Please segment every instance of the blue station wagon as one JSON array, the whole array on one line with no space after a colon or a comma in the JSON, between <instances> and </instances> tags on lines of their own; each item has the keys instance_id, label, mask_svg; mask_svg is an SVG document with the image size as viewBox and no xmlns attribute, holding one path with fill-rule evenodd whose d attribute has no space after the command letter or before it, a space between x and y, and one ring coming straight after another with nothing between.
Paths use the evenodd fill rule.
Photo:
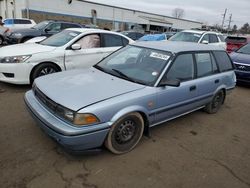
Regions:
<instances>
[{"instance_id":1,"label":"blue station wagon","mask_svg":"<svg viewBox=\"0 0 250 188\"><path fill-rule=\"evenodd\" d=\"M34 118L45 132L66 148L74 151L98 148L104 145L112 152L116 154L121 154L132 150L138 143L145 131L154 126L202 108L209 113L216 113L224 102L227 94L235 87L236 79L232 62L225 50L219 47L202 44L179 42L155 42L138 42L127 46L113 53L91 68L52 74L36 79L31 90L25 94L25 103Z\"/></svg>"}]
</instances>

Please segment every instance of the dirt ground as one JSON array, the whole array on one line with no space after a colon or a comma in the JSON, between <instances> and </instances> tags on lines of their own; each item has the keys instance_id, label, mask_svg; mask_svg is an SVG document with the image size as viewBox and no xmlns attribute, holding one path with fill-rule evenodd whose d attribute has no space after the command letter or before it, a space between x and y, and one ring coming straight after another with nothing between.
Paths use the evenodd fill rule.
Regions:
<instances>
[{"instance_id":1,"label":"dirt ground","mask_svg":"<svg viewBox=\"0 0 250 188\"><path fill-rule=\"evenodd\" d=\"M152 138L144 137L137 147L132 151L123 155L114 155L106 150L97 153L81 155L71 155L66 153L53 141L40 130L27 111L23 101L24 92L31 89L27 86L17 86L0 83L0 95L0 187L37 188L114 188L145 188L149 187L162 188L250 188L250 182L250 87L238 87L228 96L224 105L217 114L211 115L198 111L151 129Z\"/></svg>"}]
</instances>

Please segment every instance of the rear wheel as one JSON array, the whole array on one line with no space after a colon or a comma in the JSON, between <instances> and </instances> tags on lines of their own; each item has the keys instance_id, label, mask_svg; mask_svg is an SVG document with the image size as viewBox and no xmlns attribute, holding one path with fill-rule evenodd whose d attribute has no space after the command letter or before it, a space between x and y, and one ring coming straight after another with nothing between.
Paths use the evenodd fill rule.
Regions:
<instances>
[{"instance_id":1,"label":"rear wheel","mask_svg":"<svg viewBox=\"0 0 250 188\"><path fill-rule=\"evenodd\" d=\"M221 90L218 92L217 92L210 103L206 105L206 107L204 109L207 113L212 114L217 112L223 103L225 99L225 95L223 91Z\"/></svg>"},{"instance_id":2,"label":"rear wheel","mask_svg":"<svg viewBox=\"0 0 250 188\"><path fill-rule=\"evenodd\" d=\"M105 145L112 153L117 154L122 154L128 152L134 148L137 145L141 138L143 134L144 127L144 123L143 119L139 113L134 112L126 115L121 118L114 123L106 139L105 144Z\"/></svg>"},{"instance_id":3,"label":"rear wheel","mask_svg":"<svg viewBox=\"0 0 250 188\"><path fill-rule=\"evenodd\" d=\"M43 63L39 65L38 65L33 72L31 78L31 85L35 79L35 78L46 75L54 73L60 71L56 66L56 65L49 63Z\"/></svg>"}]
</instances>

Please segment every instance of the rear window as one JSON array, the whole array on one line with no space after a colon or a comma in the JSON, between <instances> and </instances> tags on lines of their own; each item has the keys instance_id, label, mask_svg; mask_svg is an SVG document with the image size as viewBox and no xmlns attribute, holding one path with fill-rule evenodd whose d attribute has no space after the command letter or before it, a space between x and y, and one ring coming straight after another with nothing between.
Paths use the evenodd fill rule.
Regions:
<instances>
[{"instance_id":1,"label":"rear window","mask_svg":"<svg viewBox=\"0 0 250 188\"><path fill-rule=\"evenodd\" d=\"M219 67L219 70L222 72L228 71L233 69L233 66L231 61L227 53L223 51L215 51L213 52Z\"/></svg>"},{"instance_id":2,"label":"rear window","mask_svg":"<svg viewBox=\"0 0 250 188\"><path fill-rule=\"evenodd\" d=\"M62 23L62 29L73 28L81 28L81 26L77 24L69 23Z\"/></svg>"},{"instance_id":3,"label":"rear window","mask_svg":"<svg viewBox=\"0 0 250 188\"><path fill-rule=\"evenodd\" d=\"M227 37L226 40L227 43L246 43L247 42L247 38L243 37Z\"/></svg>"}]
</instances>

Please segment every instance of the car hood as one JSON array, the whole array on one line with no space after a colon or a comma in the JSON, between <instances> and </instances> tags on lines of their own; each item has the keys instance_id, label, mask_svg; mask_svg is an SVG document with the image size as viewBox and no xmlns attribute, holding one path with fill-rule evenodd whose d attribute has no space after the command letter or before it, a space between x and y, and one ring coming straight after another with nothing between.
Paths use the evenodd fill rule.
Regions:
<instances>
[{"instance_id":1,"label":"car hood","mask_svg":"<svg viewBox=\"0 0 250 188\"><path fill-rule=\"evenodd\" d=\"M26 55L30 55L38 53L45 52L53 51L53 50L57 48L55 47L42 45L34 43L22 43L24 44L19 44L7 46L0 48L0 57L13 56Z\"/></svg>"},{"instance_id":2,"label":"car hood","mask_svg":"<svg viewBox=\"0 0 250 188\"><path fill-rule=\"evenodd\" d=\"M234 52L233 51L230 55L230 56L233 61L234 62L246 64L250 64L250 54L246 54Z\"/></svg>"},{"instance_id":3,"label":"car hood","mask_svg":"<svg viewBox=\"0 0 250 188\"><path fill-rule=\"evenodd\" d=\"M121 79L111 75L98 70L92 67L93 68L71 71L67 71L53 74L41 77L35 80L35 84L39 90L45 94L49 98L55 102L63 106L75 111L90 105L96 103L127 93L137 90L145 88L145 86Z\"/></svg>"}]
</instances>

